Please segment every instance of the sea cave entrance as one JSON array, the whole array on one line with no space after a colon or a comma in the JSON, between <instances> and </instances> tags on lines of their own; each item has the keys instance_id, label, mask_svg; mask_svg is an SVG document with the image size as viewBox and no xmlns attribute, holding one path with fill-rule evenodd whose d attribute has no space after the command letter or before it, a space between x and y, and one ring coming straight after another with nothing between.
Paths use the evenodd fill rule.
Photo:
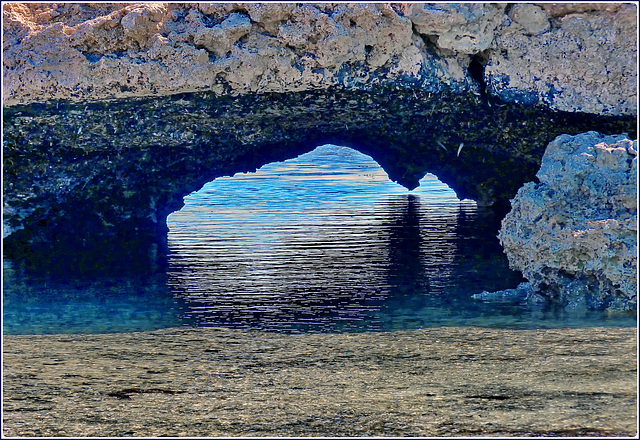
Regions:
<instances>
[{"instance_id":1,"label":"sea cave entrance","mask_svg":"<svg viewBox=\"0 0 640 440\"><path fill-rule=\"evenodd\" d=\"M278 310L292 329L315 325L336 328L361 322L369 329L458 323L480 325L468 297L483 290L494 291L517 286L496 237L501 218L520 186L534 179L546 146L557 136L595 130L605 133L635 132L635 118L552 112L543 107L504 103L491 106L474 95L383 87L366 90L339 88L309 91L221 96L207 92L93 103L58 102L5 108L3 123L4 141L3 248L12 278L5 276L5 300L9 279L16 308L13 332L42 331L45 320L47 331L65 331L106 317L104 302L113 305L113 313L97 331L122 331L111 324L130 322L152 310L152 327L173 326L174 298L184 298L183 316L207 326L215 318L220 324L273 329L278 324L263 318ZM308 184L308 179L327 174L299 176L301 186L277 192L273 186L257 186L217 205L215 211L242 222L225 237L199 237L167 228L167 217L183 207L183 198L213 180L309 152L310 146L339 143L370 155L394 181L418 190L411 193L396 185L397 192L366 206L366 189L379 181L358 178L363 188L323 198L317 190L332 180ZM260 195L270 208L282 208L281 201L307 201L316 196L316 204L291 205L266 217L280 222L287 235L262 226L254 244L237 235L239 230L257 228L252 218L263 218L253 197ZM461 197L477 201L454 200L445 206L429 200L418 180L428 171L435 174ZM227 289L234 302L209 307L210 292L195 289L211 285L212 276L225 287L230 276L243 282ZM536 320L508 315L509 325L531 327ZM48 304L66 297L69 306L51 316ZM77 299L85 301L93 314L77 315ZM301 210L311 221L295 223L288 215ZM301 256L322 256L324 261L301 266ZM261 254L280 254L280 263L265 264ZM487 316L499 316L501 305L486 305ZM213 222L202 206L198 220ZM337 211L330 212L318 208L339 202ZM362 215L379 215L374 223L363 221ZM21 322L36 322L37 329L25 329ZM233 252L245 259L234 263L229 258ZM324 281L313 280L313 274L328 274ZM239 216L241 205L254 216ZM363 297L366 307L350 307ZM284 301L300 293L298 303ZM141 314L140 304L154 302ZM334 280L349 281L335 289ZM24 286L32 286L26 302ZM344 251L327 245L337 242ZM266 299L256 303L257 292Z\"/></svg>"},{"instance_id":2,"label":"sea cave entrance","mask_svg":"<svg viewBox=\"0 0 640 440\"><path fill-rule=\"evenodd\" d=\"M460 296L467 294L471 284L486 288L516 283L517 276L511 273L504 279L494 262L501 257L494 230L494 242L474 251L478 228L485 234L488 224L473 200L459 200L451 189L432 175L425 176L413 192L391 181L383 169L370 157L353 149L328 144L289 160L267 164L254 172L216 179L185 198L185 206L168 217L168 283L173 292L185 305L183 320L195 326L218 326L277 331L336 331L369 330L430 325L424 320L449 320ZM508 272L502 255L501 268ZM405 313L417 315L408 320Z\"/></svg>"}]
</instances>

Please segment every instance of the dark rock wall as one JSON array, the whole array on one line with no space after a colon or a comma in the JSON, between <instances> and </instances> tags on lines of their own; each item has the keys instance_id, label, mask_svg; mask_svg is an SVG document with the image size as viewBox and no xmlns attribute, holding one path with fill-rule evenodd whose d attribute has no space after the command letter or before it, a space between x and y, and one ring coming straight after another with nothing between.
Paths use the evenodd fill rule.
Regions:
<instances>
[{"instance_id":1,"label":"dark rock wall","mask_svg":"<svg viewBox=\"0 0 640 440\"><path fill-rule=\"evenodd\" d=\"M435 95L419 90L386 87L369 90L334 89L293 93L219 97L207 92L143 99L125 99L84 104L61 102L4 108L4 217L5 251L21 254L35 244L72 243L88 248L116 236L120 241L146 239L161 243L166 236L166 216L183 205L183 197L216 177L254 170L266 163L288 159L328 142L348 146L372 156L387 172L392 179L412 190L425 173L432 172L455 190L459 197L477 200L480 204L505 207L524 182L533 180L546 145L560 133L578 133L595 128L604 133L634 132L635 118L552 112L542 107L490 102L474 94L460 95L445 91Z\"/></svg>"}]
</instances>

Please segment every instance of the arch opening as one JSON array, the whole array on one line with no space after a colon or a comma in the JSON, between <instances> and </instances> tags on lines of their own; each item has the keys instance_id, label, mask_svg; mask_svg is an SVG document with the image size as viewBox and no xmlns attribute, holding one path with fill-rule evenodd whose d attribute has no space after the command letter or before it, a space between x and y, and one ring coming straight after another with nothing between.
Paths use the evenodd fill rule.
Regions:
<instances>
[{"instance_id":1,"label":"arch opening","mask_svg":"<svg viewBox=\"0 0 640 440\"><path fill-rule=\"evenodd\" d=\"M404 186L391 180L387 172L371 156L361 152L356 148L327 144L323 144L293 158L270 162L251 172L242 172L229 176L218 177L203 185L201 189L195 191L184 197L185 205L200 206L209 202L215 204L221 202L206 195L212 195L219 191L227 191L228 196L234 199L242 197L243 191L276 190L280 201L298 196L302 196L301 192L305 192L309 195L319 191L324 195L332 195L328 187L339 188L333 195L338 196L351 192L361 197L366 194L370 197L378 197L388 195L413 194L435 202L450 202L459 201L455 192L431 173L426 173L419 181L417 188L408 189ZM177 213L184 211L185 207L167 216L167 225L170 230ZM299 194L286 193L295 189Z\"/></svg>"},{"instance_id":2,"label":"arch opening","mask_svg":"<svg viewBox=\"0 0 640 440\"><path fill-rule=\"evenodd\" d=\"M560 133L574 134L590 130L606 133L636 132L636 119L556 112L541 107L512 104L489 105L474 95L461 95L444 89L436 94L418 89L377 87L367 90L337 88L296 92L222 97L206 92L98 103L51 102L43 105L11 107L4 112L3 170L5 178L3 218L4 252L16 269L57 274L64 284L72 273L90 273L89 277L108 277L115 273L147 277L148 273L165 275L166 216L182 207L183 197L217 177L255 169L261 165L309 151L309 145L340 143L372 156L386 171L392 180L413 189L426 171L433 172L462 198L477 200L477 214L456 214L458 230L466 229L470 235L457 240L458 261L470 269L459 272L463 278L496 264L492 254L474 268L473 246L483 251L477 254L487 256L485 248L493 245L499 221L480 206L492 206L505 212L517 189L536 175L545 146ZM405 194L400 210L406 213L418 212L428 205ZM406 243L402 234L388 239L387 253L402 263L401 254L390 252L395 243ZM441 230L418 221L420 234ZM439 235L425 235L421 243L437 242ZM21 299L19 284L15 298ZM122 291L130 290L126 280Z\"/></svg>"},{"instance_id":3,"label":"arch opening","mask_svg":"<svg viewBox=\"0 0 640 440\"><path fill-rule=\"evenodd\" d=\"M427 326L463 318L476 313L469 305L469 282L477 284L470 289L514 285L521 279L510 271L495 237L495 225L479 214L477 204L470 200L459 200L453 191L432 175L424 176L419 187L411 191L391 181L384 170L369 156L347 147L324 145L292 159L263 166L254 173L243 173L216 179L186 198L184 208L168 217L168 284L185 306L183 320L195 326L218 326L275 331L365 331ZM495 241L479 254L469 244L479 238ZM468 268L475 265L475 274L468 275ZM402 316L408 312L414 317Z\"/></svg>"}]
</instances>

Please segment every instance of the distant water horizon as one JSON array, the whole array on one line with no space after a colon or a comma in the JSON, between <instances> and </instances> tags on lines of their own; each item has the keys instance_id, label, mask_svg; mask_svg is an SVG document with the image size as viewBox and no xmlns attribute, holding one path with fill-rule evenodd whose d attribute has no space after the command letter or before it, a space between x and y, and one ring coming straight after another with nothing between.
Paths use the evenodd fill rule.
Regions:
<instances>
[{"instance_id":1,"label":"distant water horizon","mask_svg":"<svg viewBox=\"0 0 640 440\"><path fill-rule=\"evenodd\" d=\"M214 180L185 198L185 206L168 217L168 266L157 274L124 275L116 274L89 280L71 275L63 280L19 272L7 261L3 262L4 286L3 332L9 334L128 332L180 326L235 328L249 330L293 332L343 332L388 331L438 326L469 325L501 328L542 328L600 326L636 326L635 317L611 317L601 312L568 313L562 310L532 309L520 304L479 302L471 299L474 293L512 288L522 280L520 274L511 270L496 237L500 220L491 209L479 208L472 200L459 200L451 189L431 175L425 176L413 192L389 180L386 172L370 157L346 147L324 145L291 160L268 164L253 173L242 173Z\"/></svg>"}]
</instances>

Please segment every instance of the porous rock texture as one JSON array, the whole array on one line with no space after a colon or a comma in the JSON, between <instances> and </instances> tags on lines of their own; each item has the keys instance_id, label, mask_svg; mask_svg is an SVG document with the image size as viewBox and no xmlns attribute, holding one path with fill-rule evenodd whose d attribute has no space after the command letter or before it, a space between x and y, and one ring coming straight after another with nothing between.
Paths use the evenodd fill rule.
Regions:
<instances>
[{"instance_id":1,"label":"porous rock texture","mask_svg":"<svg viewBox=\"0 0 640 440\"><path fill-rule=\"evenodd\" d=\"M628 33L637 30L636 4L578 4L516 4L510 8L508 15L496 35L485 71L485 76L489 90L504 100L519 100L525 102L541 101L553 108L568 111L580 111L604 114L637 114L637 40Z\"/></svg>"},{"instance_id":2,"label":"porous rock texture","mask_svg":"<svg viewBox=\"0 0 640 440\"><path fill-rule=\"evenodd\" d=\"M391 4L87 3L4 3L3 8L3 230L5 254L46 256L40 245L71 250L65 258L76 258L84 247L99 248L102 256L113 246L146 254L147 237L166 239L166 216L183 206L183 197L217 177L251 171L267 163L289 159L326 143L349 146L373 157L393 180L412 190L426 173L434 173L461 197L504 208L523 183L533 179L547 144L561 133L577 134L592 129L611 134L636 131L636 6L631 4L550 6L530 4Z\"/></svg>"},{"instance_id":3,"label":"porous rock texture","mask_svg":"<svg viewBox=\"0 0 640 440\"><path fill-rule=\"evenodd\" d=\"M276 92L288 92L367 82L373 85L383 79L405 76L419 80L421 69L429 69L446 78L446 63L429 54L424 42L412 29L412 22L388 5L374 4L161 4L108 5L97 7L90 5L10 5L5 7L5 58L5 104L40 102L53 99L95 100L118 97L152 96L209 90L219 95ZM462 74L458 82L465 82Z\"/></svg>"},{"instance_id":4,"label":"porous rock texture","mask_svg":"<svg viewBox=\"0 0 640 440\"><path fill-rule=\"evenodd\" d=\"M29 4L11 3L3 5L3 74L4 106L57 99L94 100L122 97L149 96L209 90L217 94L285 92L359 84L375 85L381 81L403 79L434 86L433 76L448 85L464 89L478 87L466 72L473 59L486 65L483 80L491 93L507 101L541 102L553 109L615 115L635 114L637 94L636 4L609 4L411 4L206 4L144 3L130 4Z\"/></svg>"},{"instance_id":5,"label":"porous rock texture","mask_svg":"<svg viewBox=\"0 0 640 440\"><path fill-rule=\"evenodd\" d=\"M537 183L529 182L520 189L512 203L513 208L503 221L499 237L512 267L521 271L531 284L528 299L550 298L556 303L572 309L636 310L637 303L637 140L632 141L625 136L606 136L593 131L575 136L562 135L550 143L543 157Z\"/></svg>"}]
</instances>

